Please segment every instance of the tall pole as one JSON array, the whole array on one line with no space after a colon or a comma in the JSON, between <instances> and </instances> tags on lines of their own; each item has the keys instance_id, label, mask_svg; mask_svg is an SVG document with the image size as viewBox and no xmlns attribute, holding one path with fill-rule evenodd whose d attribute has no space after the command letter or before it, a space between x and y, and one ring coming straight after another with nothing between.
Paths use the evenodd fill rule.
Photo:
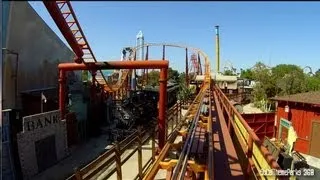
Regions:
<instances>
[{"instance_id":1,"label":"tall pole","mask_svg":"<svg viewBox=\"0 0 320 180\"><path fill-rule=\"evenodd\" d=\"M159 145L159 149L161 149L164 147L166 139L166 116L167 98L167 73L168 69L166 68L162 68L160 72L160 76L159 83L160 81L159 92L159 108L158 127L158 135Z\"/></svg>"},{"instance_id":2,"label":"tall pole","mask_svg":"<svg viewBox=\"0 0 320 180\"><path fill-rule=\"evenodd\" d=\"M220 51L219 36L219 26L217 26L219 25L215 26L216 38L216 72L219 73L220 71Z\"/></svg>"}]
</instances>

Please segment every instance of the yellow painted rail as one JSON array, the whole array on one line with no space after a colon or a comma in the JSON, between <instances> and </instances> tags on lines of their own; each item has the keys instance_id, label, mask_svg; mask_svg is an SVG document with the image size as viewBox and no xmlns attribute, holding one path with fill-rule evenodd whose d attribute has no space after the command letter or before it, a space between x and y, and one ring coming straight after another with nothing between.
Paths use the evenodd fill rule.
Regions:
<instances>
[{"instance_id":1,"label":"yellow painted rail","mask_svg":"<svg viewBox=\"0 0 320 180\"><path fill-rule=\"evenodd\" d=\"M222 106L223 111L227 114L228 118L228 128L230 133L232 127L238 141L239 141L241 148L246 156L248 165L246 173L250 176L254 176L257 179L279 179L280 177L274 175L268 176L262 172L270 170L280 170L281 168L273 157L269 152L266 147L263 146L261 141L240 114L221 90L220 88L215 85L214 90L218 96L218 100ZM280 179L287 179L282 177Z\"/></svg>"}]
</instances>

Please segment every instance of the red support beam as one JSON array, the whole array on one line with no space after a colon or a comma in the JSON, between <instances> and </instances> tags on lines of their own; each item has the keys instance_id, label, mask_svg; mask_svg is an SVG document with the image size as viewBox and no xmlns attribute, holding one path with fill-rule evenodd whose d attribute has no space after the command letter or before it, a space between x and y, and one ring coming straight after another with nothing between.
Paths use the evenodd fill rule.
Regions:
<instances>
[{"instance_id":1,"label":"red support beam","mask_svg":"<svg viewBox=\"0 0 320 180\"><path fill-rule=\"evenodd\" d=\"M117 69L155 69L168 68L169 63L168 61L158 60L154 60L150 61L121 61L101 62L92 62L84 64L70 63L62 63L57 66L61 70L73 71L74 70L88 70Z\"/></svg>"},{"instance_id":2,"label":"red support beam","mask_svg":"<svg viewBox=\"0 0 320 180\"><path fill-rule=\"evenodd\" d=\"M166 138L166 119L165 121L166 116L167 90L167 69L163 68L162 68L160 72L160 76L159 83L160 81L159 94L159 111L158 126L158 130L159 148L161 149L164 147Z\"/></svg>"},{"instance_id":3,"label":"red support beam","mask_svg":"<svg viewBox=\"0 0 320 180\"><path fill-rule=\"evenodd\" d=\"M75 58L75 62L80 63L82 62L82 57L84 54L81 47L78 43L76 39L68 25L56 2L57 1L43 1L44 4L48 11L58 27L62 34L65 38L72 49L75 53L77 57Z\"/></svg>"}]
</instances>

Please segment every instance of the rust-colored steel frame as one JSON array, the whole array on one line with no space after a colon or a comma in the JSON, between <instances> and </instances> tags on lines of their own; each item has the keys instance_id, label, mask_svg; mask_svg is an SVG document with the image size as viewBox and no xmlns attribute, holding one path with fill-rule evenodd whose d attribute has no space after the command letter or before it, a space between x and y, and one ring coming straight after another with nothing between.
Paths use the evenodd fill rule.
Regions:
<instances>
[{"instance_id":1,"label":"rust-colored steel frame","mask_svg":"<svg viewBox=\"0 0 320 180\"><path fill-rule=\"evenodd\" d=\"M70 1L43 1L44 4L60 31L67 41L70 46L74 52L76 56L74 60L77 63L87 63L86 59L87 60L97 62L97 61L87 40L82 29L73 9ZM106 86L108 86L106 78L100 70L98 75L101 76L104 81ZM96 83L99 83L96 78ZM93 84L95 83L93 80Z\"/></svg>"},{"instance_id":2,"label":"rust-colored steel frame","mask_svg":"<svg viewBox=\"0 0 320 180\"><path fill-rule=\"evenodd\" d=\"M64 118L66 113L65 101L66 83L65 85L66 79L66 71L81 70L89 70L94 71L104 69L161 69L160 73L159 102L159 109L158 126L159 136L158 134L159 142L159 147L161 150L164 146L166 137L165 136L166 128L165 124L165 120L167 92L167 70L169 66L169 61L165 60L153 60L151 61L122 61L102 62L81 64L73 63L62 63L58 65L59 73L59 108L61 112L61 117Z\"/></svg>"},{"instance_id":3,"label":"rust-colored steel frame","mask_svg":"<svg viewBox=\"0 0 320 180\"><path fill-rule=\"evenodd\" d=\"M154 179L154 178L158 172L159 169L163 169L165 167L162 167L163 163L163 162L169 151L171 147L172 147L177 144L173 144L175 140L178 135L182 135L187 133L187 131L178 131L182 128L183 121L181 121L171 133L164 147L158 156L158 158L153 163L151 167L147 172L143 178L143 180L145 180ZM188 117L188 119L195 115L195 111L199 108L201 108L200 104L202 104L200 102L204 96L204 93L207 93L206 89L209 87L203 86L201 90L196 97L193 102L189 107L186 114L185 113L184 117ZM209 178L208 177L208 169L205 170L206 179L211 179ZM173 163L169 163L170 165L168 166L174 166L177 164ZM211 171L213 170L213 166L210 165L211 169ZM213 175L212 173L209 175ZM207 123L204 124L208 125Z\"/></svg>"},{"instance_id":4,"label":"rust-colored steel frame","mask_svg":"<svg viewBox=\"0 0 320 180\"><path fill-rule=\"evenodd\" d=\"M165 58L165 51L167 47L171 47L182 48L186 50L186 68L186 75L185 80L186 78L186 84L189 85L189 79L190 81L189 75L188 58L188 50L190 50L198 53L198 57L201 55L204 59L203 65L204 67L203 71L202 68L201 62L198 62L199 68L201 70L200 74L206 75L207 78L209 78L210 74L210 63L208 55L201 50L197 48L195 48L188 46L175 44L165 43L149 43L141 46L133 47L134 53L135 56L137 54L135 53L138 49L146 47L148 48L157 46L161 46L162 48L162 57ZM200 60L200 58L197 59Z\"/></svg>"},{"instance_id":5,"label":"rust-colored steel frame","mask_svg":"<svg viewBox=\"0 0 320 180\"><path fill-rule=\"evenodd\" d=\"M76 56L75 62L80 63L83 61L82 57L84 54L81 47L76 39L63 15L61 11L62 7L60 7L58 6L58 2L54 1L43 1L43 2L49 13L55 22L62 34L65 38L72 49L75 53L77 57ZM66 1L65 3L71 3ZM77 21L76 18L75 21Z\"/></svg>"}]
</instances>

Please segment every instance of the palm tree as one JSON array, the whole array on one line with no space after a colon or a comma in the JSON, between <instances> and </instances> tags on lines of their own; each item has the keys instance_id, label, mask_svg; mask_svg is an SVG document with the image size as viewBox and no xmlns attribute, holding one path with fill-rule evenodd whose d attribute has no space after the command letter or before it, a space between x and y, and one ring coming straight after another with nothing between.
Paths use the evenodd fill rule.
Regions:
<instances>
[{"instance_id":1,"label":"palm tree","mask_svg":"<svg viewBox=\"0 0 320 180\"><path fill-rule=\"evenodd\" d=\"M180 100L184 104L191 98L192 94L192 91L189 87L188 89L185 83L180 83L179 86L178 100Z\"/></svg>"}]
</instances>

